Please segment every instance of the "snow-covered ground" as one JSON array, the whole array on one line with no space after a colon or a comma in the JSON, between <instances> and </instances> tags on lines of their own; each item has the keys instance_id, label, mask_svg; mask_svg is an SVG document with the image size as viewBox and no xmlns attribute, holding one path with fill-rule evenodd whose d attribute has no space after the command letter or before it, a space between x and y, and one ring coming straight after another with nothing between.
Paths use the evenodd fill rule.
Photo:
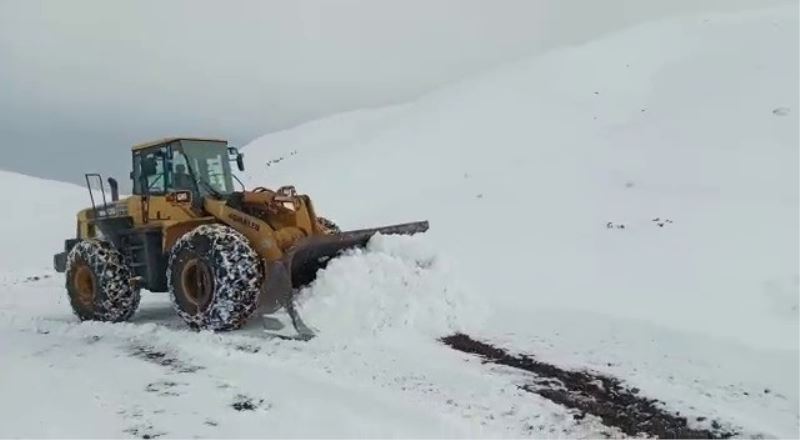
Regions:
<instances>
[{"instance_id":1,"label":"snow-covered ground","mask_svg":"<svg viewBox=\"0 0 800 440\"><path fill-rule=\"evenodd\" d=\"M25 191L0 193L0 203L24 208L6 214L0 249L0 436L101 437L166 435L184 437L516 437L621 435L595 417L575 418L575 412L519 388L526 376L486 365L435 341L456 330L566 368L588 369L613 375L702 428L713 419L744 436L798 437L798 208L798 5L730 15L706 14L645 24L585 45L557 50L446 88L404 105L341 114L261 138L245 147L248 186L291 184L314 198L317 211L350 229L422 219L431 220L431 232L410 238L376 237L367 249L337 258L301 296L301 310L321 336L307 343L263 338L262 325L281 325L275 316L257 320L235 334L193 333L173 313L165 295L146 295L139 313L127 324L77 323L69 310L62 278L49 271L50 257L74 230L73 213L87 202L82 188L3 173L2 182Z\"/></svg>"}]
</instances>

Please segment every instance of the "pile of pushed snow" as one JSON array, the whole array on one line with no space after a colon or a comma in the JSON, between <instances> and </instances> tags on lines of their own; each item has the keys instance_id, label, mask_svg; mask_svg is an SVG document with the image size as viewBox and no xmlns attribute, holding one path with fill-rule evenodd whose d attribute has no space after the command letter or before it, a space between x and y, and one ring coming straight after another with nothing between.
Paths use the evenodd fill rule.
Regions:
<instances>
[{"instance_id":1,"label":"pile of pushed snow","mask_svg":"<svg viewBox=\"0 0 800 440\"><path fill-rule=\"evenodd\" d=\"M410 332L437 337L480 323L484 315L480 302L453 277L447 262L438 256L423 236L393 236L375 235L366 248L351 250L331 261L325 269L319 272L315 281L301 291L298 301L300 311L307 322L320 331L320 339L352 340L356 338L384 335L400 331L406 334Z\"/></svg>"},{"instance_id":2,"label":"pile of pushed snow","mask_svg":"<svg viewBox=\"0 0 800 440\"><path fill-rule=\"evenodd\" d=\"M52 270L52 258L54 254L63 250L64 240L76 236L76 213L90 204L88 190L72 184L42 179L0 170L0 206L4 207L0 231L0 272L15 272L37 274L43 271Z\"/></svg>"}]
</instances>

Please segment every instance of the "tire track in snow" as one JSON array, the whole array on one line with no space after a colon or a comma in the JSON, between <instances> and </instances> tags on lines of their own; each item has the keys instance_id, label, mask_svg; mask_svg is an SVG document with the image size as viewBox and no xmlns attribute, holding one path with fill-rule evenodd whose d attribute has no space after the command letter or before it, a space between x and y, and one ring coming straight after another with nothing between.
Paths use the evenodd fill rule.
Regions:
<instances>
[{"instance_id":1,"label":"tire track in snow","mask_svg":"<svg viewBox=\"0 0 800 440\"><path fill-rule=\"evenodd\" d=\"M659 438L729 438L740 433L725 429L716 421L711 421L711 429L688 427L688 418L677 413L671 413L659 406L662 402L639 395L638 388L628 388L617 378L587 371L566 370L523 354L513 355L505 350L480 341L460 332L440 339L446 345L458 351L479 356L486 362L509 367L531 373L536 376L531 383L520 386L522 390L539 395L553 402L578 411L573 417L578 421L589 415L597 416L607 426L617 428L628 435L639 436L643 435ZM698 416L698 421L707 419Z\"/></svg>"}]
</instances>

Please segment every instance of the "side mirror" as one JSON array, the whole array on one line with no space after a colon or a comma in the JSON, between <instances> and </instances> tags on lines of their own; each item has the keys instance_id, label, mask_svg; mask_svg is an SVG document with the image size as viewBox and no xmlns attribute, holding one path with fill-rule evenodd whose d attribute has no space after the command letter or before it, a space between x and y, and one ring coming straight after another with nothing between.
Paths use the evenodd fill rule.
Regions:
<instances>
[{"instance_id":1,"label":"side mirror","mask_svg":"<svg viewBox=\"0 0 800 440\"><path fill-rule=\"evenodd\" d=\"M119 199L118 183L117 180L110 176L107 180L111 191L111 196L112 202L117 202Z\"/></svg>"},{"instance_id":2,"label":"side mirror","mask_svg":"<svg viewBox=\"0 0 800 440\"><path fill-rule=\"evenodd\" d=\"M237 148L232 147L228 147L229 161L236 161L239 171L243 171L245 170L243 154L239 152Z\"/></svg>"}]
</instances>

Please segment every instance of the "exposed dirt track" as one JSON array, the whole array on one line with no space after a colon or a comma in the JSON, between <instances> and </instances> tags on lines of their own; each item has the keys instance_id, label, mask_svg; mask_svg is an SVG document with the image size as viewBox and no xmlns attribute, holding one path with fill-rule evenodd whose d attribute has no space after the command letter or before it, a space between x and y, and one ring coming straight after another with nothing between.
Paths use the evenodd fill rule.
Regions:
<instances>
[{"instance_id":1,"label":"exposed dirt track","mask_svg":"<svg viewBox=\"0 0 800 440\"><path fill-rule=\"evenodd\" d=\"M539 361L528 355L512 355L505 350L474 339L467 335L458 333L442 338L441 341L455 350L480 356L484 361L533 373L536 377L520 388L577 411L574 417L579 420L589 414L600 418L605 425L617 428L628 435L664 438L730 438L738 433L723 429L717 421L711 422L711 429L694 429L689 427L687 418L679 413L671 413L661 407L658 400L640 396L638 388L627 388L619 379L587 371L578 371L566 370L550 364Z\"/></svg>"}]
</instances>

